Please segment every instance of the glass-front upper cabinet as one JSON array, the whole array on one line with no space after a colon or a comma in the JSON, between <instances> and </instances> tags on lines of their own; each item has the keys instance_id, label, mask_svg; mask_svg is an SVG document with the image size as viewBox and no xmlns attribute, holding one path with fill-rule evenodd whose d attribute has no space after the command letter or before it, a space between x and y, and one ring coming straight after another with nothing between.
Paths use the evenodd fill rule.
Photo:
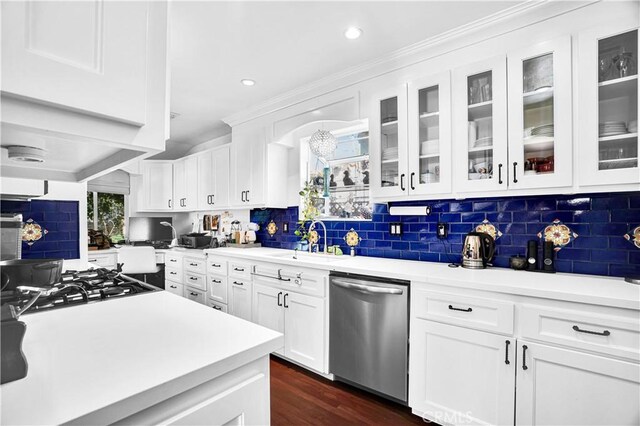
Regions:
<instances>
[{"instance_id":1,"label":"glass-front upper cabinet","mask_svg":"<svg viewBox=\"0 0 640 426\"><path fill-rule=\"evenodd\" d=\"M534 45L529 48L508 54L509 134L509 188L530 188L572 186L572 159L571 40L569 36Z\"/></svg>"},{"instance_id":2,"label":"glass-front upper cabinet","mask_svg":"<svg viewBox=\"0 0 640 426\"><path fill-rule=\"evenodd\" d=\"M446 72L441 74L422 78L410 82L408 86L408 109L409 123L408 136L409 140L408 151L409 193L424 195L451 192L451 122L450 73Z\"/></svg>"},{"instance_id":3,"label":"glass-front upper cabinet","mask_svg":"<svg viewBox=\"0 0 640 426\"><path fill-rule=\"evenodd\" d=\"M507 117L506 70L505 57L501 56L459 68L453 71L453 119L454 145L453 157L456 192L468 192L507 189Z\"/></svg>"},{"instance_id":4,"label":"glass-front upper cabinet","mask_svg":"<svg viewBox=\"0 0 640 426\"><path fill-rule=\"evenodd\" d=\"M580 185L632 184L629 189L637 189L640 182L638 131L638 28L621 32L624 23L617 27L601 28L582 33L579 40L581 61L579 65L581 70L578 86L581 98L578 109L578 129L581 144L579 153L580 163Z\"/></svg>"},{"instance_id":5,"label":"glass-front upper cabinet","mask_svg":"<svg viewBox=\"0 0 640 426\"><path fill-rule=\"evenodd\" d=\"M404 195L408 190L407 155L407 92L406 85L402 84L375 97L373 102L374 108L370 116L370 141L372 145L371 153L372 173L371 177L372 193L374 197L382 197Z\"/></svg>"}]
</instances>

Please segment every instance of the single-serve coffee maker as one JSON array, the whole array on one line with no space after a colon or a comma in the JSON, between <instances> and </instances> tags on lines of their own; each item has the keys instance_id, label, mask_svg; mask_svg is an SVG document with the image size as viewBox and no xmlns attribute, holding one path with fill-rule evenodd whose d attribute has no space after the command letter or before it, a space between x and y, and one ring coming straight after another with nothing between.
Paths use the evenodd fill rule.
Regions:
<instances>
[{"instance_id":1,"label":"single-serve coffee maker","mask_svg":"<svg viewBox=\"0 0 640 426\"><path fill-rule=\"evenodd\" d=\"M462 253L462 267L473 269L484 269L492 258L495 252L495 241L489 234L480 232L469 232L465 238Z\"/></svg>"}]
</instances>

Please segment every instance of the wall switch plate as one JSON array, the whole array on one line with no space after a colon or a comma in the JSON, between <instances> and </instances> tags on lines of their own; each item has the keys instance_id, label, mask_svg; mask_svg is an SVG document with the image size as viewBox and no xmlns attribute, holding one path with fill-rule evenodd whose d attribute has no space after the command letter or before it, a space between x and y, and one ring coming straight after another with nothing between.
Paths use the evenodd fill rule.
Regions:
<instances>
[{"instance_id":1,"label":"wall switch plate","mask_svg":"<svg viewBox=\"0 0 640 426\"><path fill-rule=\"evenodd\" d=\"M437 238L440 239L446 239L448 234L448 224L446 223L438 223L437 226Z\"/></svg>"},{"instance_id":2,"label":"wall switch plate","mask_svg":"<svg viewBox=\"0 0 640 426\"><path fill-rule=\"evenodd\" d=\"M289 223L285 222L284 222L282 228L284 233L288 233L289 231Z\"/></svg>"},{"instance_id":3,"label":"wall switch plate","mask_svg":"<svg viewBox=\"0 0 640 426\"><path fill-rule=\"evenodd\" d=\"M390 235L392 235L397 236L402 235L403 231L402 227L402 223L398 222L393 222L395 223L390 223L389 227L389 231Z\"/></svg>"}]
</instances>

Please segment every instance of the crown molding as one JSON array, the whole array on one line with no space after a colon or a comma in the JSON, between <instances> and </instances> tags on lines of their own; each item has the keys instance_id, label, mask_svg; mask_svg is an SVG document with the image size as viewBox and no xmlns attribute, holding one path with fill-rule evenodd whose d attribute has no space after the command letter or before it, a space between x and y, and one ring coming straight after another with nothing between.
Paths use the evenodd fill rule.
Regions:
<instances>
[{"instance_id":1,"label":"crown molding","mask_svg":"<svg viewBox=\"0 0 640 426\"><path fill-rule=\"evenodd\" d=\"M602 0L589 0L577 2L559 2L551 0L527 0L521 3L488 16L399 49L388 54L349 68L289 91L237 113L225 117L221 120L233 127L237 125L308 100L397 70L428 59L446 52L482 42L530 25L597 3ZM462 38L487 29L494 29L483 35L476 34L472 42L463 43ZM504 25L507 21L519 18L515 25ZM458 45L447 46L457 41ZM446 47L447 51L439 51Z\"/></svg>"}]
</instances>

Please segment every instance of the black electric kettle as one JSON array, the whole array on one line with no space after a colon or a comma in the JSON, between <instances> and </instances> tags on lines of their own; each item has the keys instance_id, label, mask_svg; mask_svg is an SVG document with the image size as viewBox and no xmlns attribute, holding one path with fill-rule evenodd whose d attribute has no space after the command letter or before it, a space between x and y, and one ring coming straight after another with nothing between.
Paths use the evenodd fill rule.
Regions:
<instances>
[{"instance_id":1,"label":"black electric kettle","mask_svg":"<svg viewBox=\"0 0 640 426\"><path fill-rule=\"evenodd\" d=\"M484 269L492 258L495 253L495 242L492 236L486 233L480 232L469 232L465 238L462 253L462 265L464 268L477 269Z\"/></svg>"}]
</instances>

